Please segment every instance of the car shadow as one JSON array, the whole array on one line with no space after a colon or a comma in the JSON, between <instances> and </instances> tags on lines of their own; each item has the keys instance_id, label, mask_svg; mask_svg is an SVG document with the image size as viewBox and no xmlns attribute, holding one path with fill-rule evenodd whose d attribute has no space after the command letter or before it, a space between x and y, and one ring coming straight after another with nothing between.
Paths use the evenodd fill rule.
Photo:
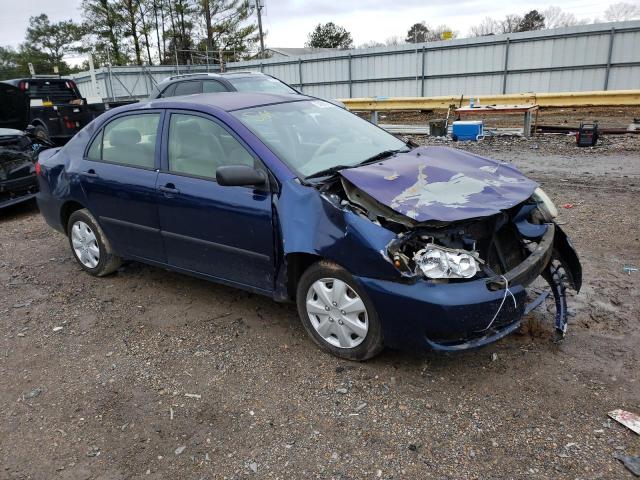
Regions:
<instances>
[{"instance_id":1,"label":"car shadow","mask_svg":"<svg viewBox=\"0 0 640 480\"><path fill-rule=\"evenodd\" d=\"M37 204L35 199L30 199L30 200L3 208L0 208L0 223L17 220L39 212Z\"/></svg>"}]
</instances>

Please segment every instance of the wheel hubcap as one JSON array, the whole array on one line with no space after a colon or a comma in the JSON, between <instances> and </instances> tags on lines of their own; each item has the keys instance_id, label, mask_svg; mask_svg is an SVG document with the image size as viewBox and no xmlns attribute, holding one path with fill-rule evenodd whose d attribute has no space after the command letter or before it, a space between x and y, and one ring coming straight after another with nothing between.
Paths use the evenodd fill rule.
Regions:
<instances>
[{"instance_id":1,"label":"wheel hubcap","mask_svg":"<svg viewBox=\"0 0 640 480\"><path fill-rule=\"evenodd\" d=\"M324 278L318 280L311 285L308 291L306 301L307 314L316 332L328 343L339 348L355 348L363 342L368 332L368 315L364 303L357 293L345 282L335 278Z\"/></svg>"},{"instance_id":2,"label":"wheel hubcap","mask_svg":"<svg viewBox=\"0 0 640 480\"><path fill-rule=\"evenodd\" d=\"M84 221L76 221L73 225L71 231L71 239L74 252L81 264L88 268L94 268L98 265L100 258L100 251L95 234L89 226Z\"/></svg>"}]
</instances>

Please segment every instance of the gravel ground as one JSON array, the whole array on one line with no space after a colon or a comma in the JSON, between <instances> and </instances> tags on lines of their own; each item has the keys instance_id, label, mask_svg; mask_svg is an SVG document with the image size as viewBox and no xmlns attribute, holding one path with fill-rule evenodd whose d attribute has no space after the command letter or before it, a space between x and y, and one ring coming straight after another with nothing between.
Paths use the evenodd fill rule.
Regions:
<instances>
[{"instance_id":1,"label":"gravel ground","mask_svg":"<svg viewBox=\"0 0 640 480\"><path fill-rule=\"evenodd\" d=\"M559 346L550 341L551 327L530 319L523 331L484 349L455 355L388 351L366 363L347 363L319 351L306 336L293 306L140 264L128 263L115 275L98 280L83 273L73 260L65 238L47 227L32 204L2 212L0 219L0 479L55 479L382 478L522 478L617 479L633 477L613 456L621 453L640 455L640 436L606 417L615 407L640 412L640 272L623 273L623 265L640 265L640 150L638 140L615 136L593 149L576 149L569 138L556 136L533 140L501 139L457 146L513 162L540 182L560 207L559 221L573 238L584 265L584 291L570 298L571 316L567 339Z\"/></svg>"}]
</instances>

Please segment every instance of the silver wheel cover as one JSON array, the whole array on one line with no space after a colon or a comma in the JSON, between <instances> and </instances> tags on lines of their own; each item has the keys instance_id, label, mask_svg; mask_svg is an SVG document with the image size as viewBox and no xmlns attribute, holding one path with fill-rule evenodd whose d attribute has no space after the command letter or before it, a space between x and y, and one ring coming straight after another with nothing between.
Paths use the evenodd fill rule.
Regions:
<instances>
[{"instance_id":1,"label":"silver wheel cover","mask_svg":"<svg viewBox=\"0 0 640 480\"><path fill-rule=\"evenodd\" d=\"M84 221L79 220L74 222L71 229L71 243L76 257L81 264L88 268L94 268L98 265L100 258L100 251L95 233L93 231Z\"/></svg>"},{"instance_id":2,"label":"silver wheel cover","mask_svg":"<svg viewBox=\"0 0 640 480\"><path fill-rule=\"evenodd\" d=\"M316 332L328 343L336 347L348 349L357 347L364 341L368 332L368 314L364 303L357 293L344 281L332 278L323 278L316 281L310 286L306 298L306 308L309 319Z\"/></svg>"}]
</instances>

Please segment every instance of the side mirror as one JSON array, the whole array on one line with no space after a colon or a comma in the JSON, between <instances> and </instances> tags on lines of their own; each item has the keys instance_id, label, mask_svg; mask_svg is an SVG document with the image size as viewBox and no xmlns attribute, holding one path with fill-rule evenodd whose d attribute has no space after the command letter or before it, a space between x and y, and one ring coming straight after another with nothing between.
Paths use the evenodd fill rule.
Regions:
<instances>
[{"instance_id":1,"label":"side mirror","mask_svg":"<svg viewBox=\"0 0 640 480\"><path fill-rule=\"evenodd\" d=\"M220 166L216 171L216 179L218 184L222 186L249 186L253 185L257 186L265 184L267 179L265 173L247 165L231 165L229 166Z\"/></svg>"}]
</instances>

